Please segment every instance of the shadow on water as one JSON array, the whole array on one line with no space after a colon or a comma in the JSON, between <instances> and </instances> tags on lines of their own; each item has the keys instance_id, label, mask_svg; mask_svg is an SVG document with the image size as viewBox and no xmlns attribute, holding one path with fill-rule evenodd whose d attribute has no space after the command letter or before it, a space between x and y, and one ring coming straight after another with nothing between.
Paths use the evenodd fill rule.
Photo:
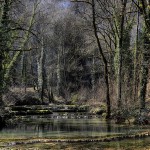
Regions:
<instances>
[{"instance_id":1,"label":"shadow on water","mask_svg":"<svg viewBox=\"0 0 150 150\"><path fill-rule=\"evenodd\" d=\"M0 124L0 131L2 131L2 130L5 126L1 124L1 121Z\"/></svg>"},{"instance_id":2,"label":"shadow on water","mask_svg":"<svg viewBox=\"0 0 150 150\"><path fill-rule=\"evenodd\" d=\"M6 125L3 119L0 117L0 132Z\"/></svg>"},{"instance_id":3,"label":"shadow on water","mask_svg":"<svg viewBox=\"0 0 150 150\"><path fill-rule=\"evenodd\" d=\"M111 133L111 121L109 120L106 121L107 131L109 133Z\"/></svg>"}]
</instances>

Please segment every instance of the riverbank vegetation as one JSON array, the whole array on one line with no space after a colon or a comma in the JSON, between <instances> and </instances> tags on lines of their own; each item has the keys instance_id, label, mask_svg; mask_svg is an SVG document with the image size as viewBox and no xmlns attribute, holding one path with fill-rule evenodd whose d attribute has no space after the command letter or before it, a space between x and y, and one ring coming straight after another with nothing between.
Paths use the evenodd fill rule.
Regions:
<instances>
[{"instance_id":1,"label":"riverbank vegetation","mask_svg":"<svg viewBox=\"0 0 150 150\"><path fill-rule=\"evenodd\" d=\"M0 3L0 91L0 122L4 122L6 116L11 119L12 111L18 108L20 113L27 114L52 113L52 111L47 109L28 109L23 105L45 105L50 106L61 105L66 109L67 105L76 111L82 109L82 105L91 113L95 113L103 116L106 120L115 119L117 123L121 123L127 120L129 121L133 119L135 123L144 124L150 124L150 85L149 81L150 55L150 5L148 1L144 0L118 0L114 1L100 0L92 0L88 1L84 0L57 0L53 1L39 0L34 1L26 0L19 1L15 0L2 0Z\"/></svg>"}]
</instances>

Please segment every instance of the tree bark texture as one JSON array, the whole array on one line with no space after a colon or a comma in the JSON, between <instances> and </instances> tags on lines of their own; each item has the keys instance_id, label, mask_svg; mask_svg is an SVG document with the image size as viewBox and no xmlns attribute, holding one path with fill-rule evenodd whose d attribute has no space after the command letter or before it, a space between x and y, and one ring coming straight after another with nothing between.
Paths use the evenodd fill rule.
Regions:
<instances>
[{"instance_id":1,"label":"tree bark texture","mask_svg":"<svg viewBox=\"0 0 150 150\"><path fill-rule=\"evenodd\" d=\"M38 60L38 87L39 97L41 100L43 104L44 92L44 61L45 57L44 50L44 41L43 40L44 40L42 36L42 41L40 56Z\"/></svg>"},{"instance_id":2,"label":"tree bark texture","mask_svg":"<svg viewBox=\"0 0 150 150\"><path fill-rule=\"evenodd\" d=\"M125 1L122 1L121 14L121 19L118 20L118 16L115 15L116 17L115 21L116 25L116 51L115 62L115 66L117 66L116 68L117 84L117 101L118 109L122 108L121 107L122 101L121 103L122 99L122 61L123 45L123 41L124 25L125 15L127 0L123 0Z\"/></svg>"},{"instance_id":3,"label":"tree bark texture","mask_svg":"<svg viewBox=\"0 0 150 150\"><path fill-rule=\"evenodd\" d=\"M141 7L144 20L145 24L144 39L144 44L143 57L141 73L140 91L140 108L141 110L145 109L145 102L147 89L147 85L149 70L149 65L150 61L149 63L150 53L150 2L145 0L140 0Z\"/></svg>"},{"instance_id":4,"label":"tree bark texture","mask_svg":"<svg viewBox=\"0 0 150 150\"><path fill-rule=\"evenodd\" d=\"M1 48L0 53L0 105L4 104L3 103L3 95L5 87L5 83L6 84L4 79L5 69L5 65L7 58L9 50L8 44L10 39L9 36L9 31L8 33L9 27L9 14L10 4L10 0L5 0L2 2L1 11L1 15L0 22L1 20L0 27L0 50Z\"/></svg>"}]
</instances>

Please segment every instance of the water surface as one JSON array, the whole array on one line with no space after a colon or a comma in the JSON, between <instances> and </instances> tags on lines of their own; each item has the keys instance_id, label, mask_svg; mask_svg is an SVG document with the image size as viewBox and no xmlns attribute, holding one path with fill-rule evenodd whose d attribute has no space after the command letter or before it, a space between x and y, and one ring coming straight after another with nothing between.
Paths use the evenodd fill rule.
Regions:
<instances>
[{"instance_id":1,"label":"water surface","mask_svg":"<svg viewBox=\"0 0 150 150\"><path fill-rule=\"evenodd\" d=\"M91 137L109 136L112 135L127 134L136 133L149 130L149 126L138 126L125 124L123 125L117 125L113 123L109 123L104 121L100 118L96 116L91 116L84 113L55 113L51 115L41 116L21 116L14 118L13 118L16 123L17 121L17 124L8 126L0 130L0 138L25 138L36 137L45 138L43 137L57 138L64 137L69 138L74 137L72 138L84 137L82 138Z\"/></svg>"}]
</instances>

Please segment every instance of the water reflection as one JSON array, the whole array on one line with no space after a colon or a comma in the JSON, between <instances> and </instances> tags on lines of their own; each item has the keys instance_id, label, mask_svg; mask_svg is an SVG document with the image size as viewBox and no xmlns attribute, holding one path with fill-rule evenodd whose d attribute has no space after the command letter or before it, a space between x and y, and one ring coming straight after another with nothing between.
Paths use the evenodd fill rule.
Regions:
<instances>
[{"instance_id":1,"label":"water reflection","mask_svg":"<svg viewBox=\"0 0 150 150\"><path fill-rule=\"evenodd\" d=\"M111 121L109 120L106 121L107 131L109 133L111 133Z\"/></svg>"},{"instance_id":2,"label":"water reflection","mask_svg":"<svg viewBox=\"0 0 150 150\"><path fill-rule=\"evenodd\" d=\"M141 129L137 126L117 125L109 121L106 122L102 121L102 119L95 116L90 116L86 114L82 113L64 113L58 114L56 113L51 115L45 116L34 116L22 117L18 119L18 123L15 127L11 127L3 128L0 132L0 137L7 137L7 136L11 137L15 137L19 136L28 137L34 136L39 137L63 137L61 136L68 137L80 137L78 136L85 137L90 137L106 135L117 134L129 133L133 132L137 132L140 130L144 130L149 127L146 127Z\"/></svg>"}]
</instances>

